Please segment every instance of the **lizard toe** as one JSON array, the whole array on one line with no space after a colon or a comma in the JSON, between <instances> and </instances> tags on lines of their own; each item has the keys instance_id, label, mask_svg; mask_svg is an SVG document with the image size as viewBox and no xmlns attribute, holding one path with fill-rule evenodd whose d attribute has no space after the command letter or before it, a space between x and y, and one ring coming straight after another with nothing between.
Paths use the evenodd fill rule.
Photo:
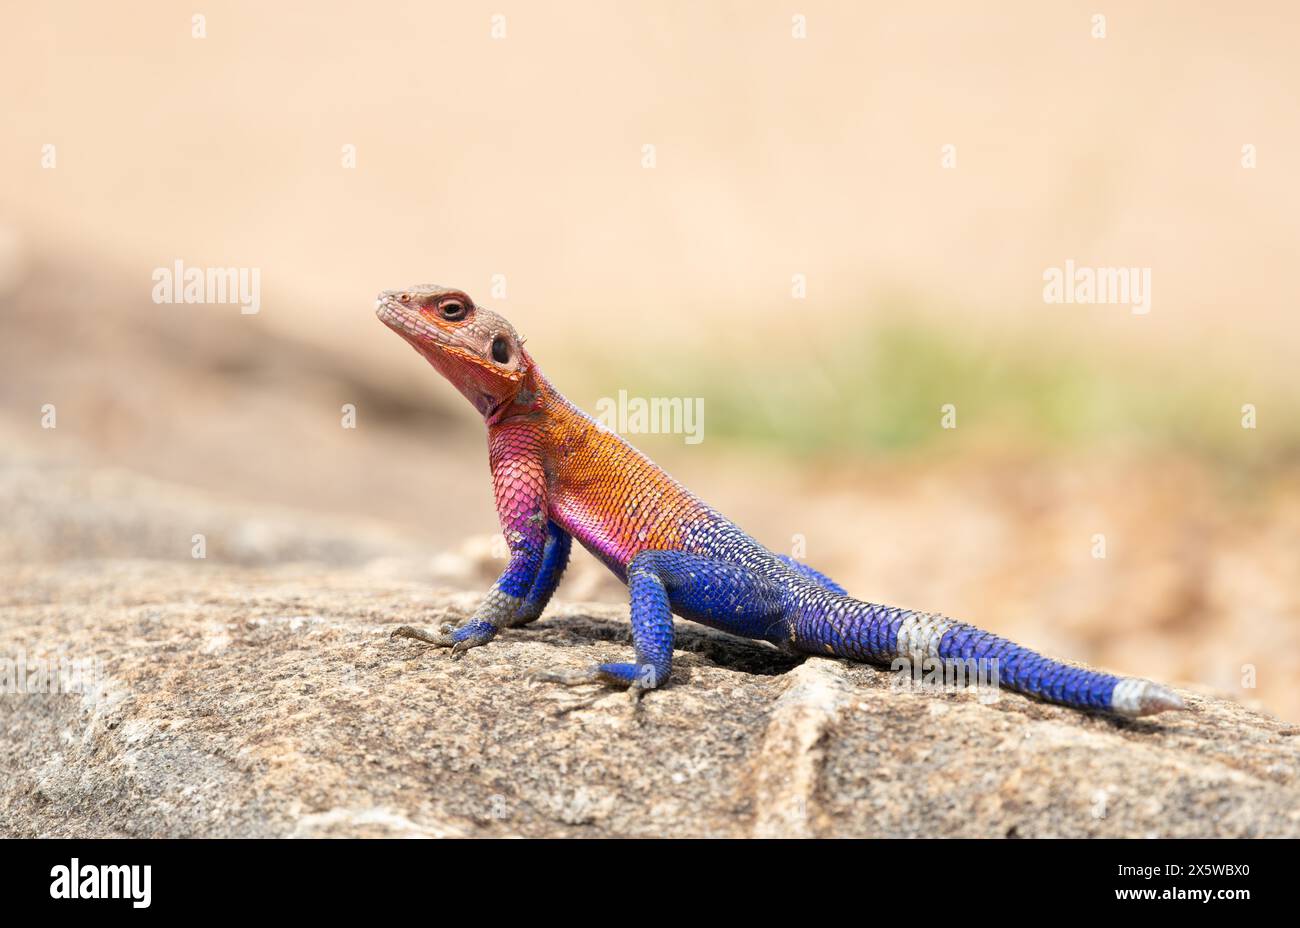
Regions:
<instances>
[{"instance_id":1,"label":"lizard toe","mask_svg":"<svg viewBox=\"0 0 1300 928\"><path fill-rule=\"evenodd\" d=\"M480 620L473 620L458 628L444 627L444 634L450 639L451 657L456 660L460 659L467 650L487 644L494 638L497 632L497 627L488 622Z\"/></svg>"},{"instance_id":2,"label":"lizard toe","mask_svg":"<svg viewBox=\"0 0 1300 928\"><path fill-rule=\"evenodd\" d=\"M399 627L389 634L390 639L403 638L411 638L432 645L442 647L450 646L454 642L444 629L438 633L430 633L414 626L404 625Z\"/></svg>"}]
</instances>

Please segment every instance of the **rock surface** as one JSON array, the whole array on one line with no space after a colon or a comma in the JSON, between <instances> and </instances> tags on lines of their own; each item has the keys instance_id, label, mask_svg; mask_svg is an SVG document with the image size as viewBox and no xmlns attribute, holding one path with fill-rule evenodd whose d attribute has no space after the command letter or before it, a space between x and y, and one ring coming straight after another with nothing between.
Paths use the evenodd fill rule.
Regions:
<instances>
[{"instance_id":1,"label":"rock surface","mask_svg":"<svg viewBox=\"0 0 1300 928\"><path fill-rule=\"evenodd\" d=\"M989 706L968 691L951 694L901 692L887 672L823 658L800 661L764 646L681 623L672 685L633 706L626 694L529 682L530 671L574 667L628 653L628 628L623 608L558 603L534 627L512 631L459 659L388 633L402 623L429 624L466 615L477 596L366 572L284 565L269 568L102 559L60 564L18 564L0 569L0 660L64 658L95 661L100 677L87 694L18 692L0 695L0 836L508 836L1227 836L1300 835L1300 728L1228 701L1185 691L1191 711L1135 723L1082 714L1006 694Z\"/></svg>"}]
</instances>

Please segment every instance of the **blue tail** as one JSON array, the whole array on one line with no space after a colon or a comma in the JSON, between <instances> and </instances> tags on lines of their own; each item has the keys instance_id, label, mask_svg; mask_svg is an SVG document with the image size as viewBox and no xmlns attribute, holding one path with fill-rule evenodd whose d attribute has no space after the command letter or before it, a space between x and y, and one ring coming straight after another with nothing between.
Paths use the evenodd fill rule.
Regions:
<instances>
[{"instance_id":1,"label":"blue tail","mask_svg":"<svg viewBox=\"0 0 1300 928\"><path fill-rule=\"evenodd\" d=\"M1185 707L1180 697L1168 688L1146 680L1113 676L1061 663L981 629L935 614L920 613L861 601L828 592L802 604L795 626L795 644L800 650L820 655L828 651L843 657L875 663L889 663L902 657L919 666L926 660L935 660L947 668L962 664L988 669L995 677L989 681L1030 696L1074 708L1099 710L1132 717Z\"/></svg>"}]
</instances>

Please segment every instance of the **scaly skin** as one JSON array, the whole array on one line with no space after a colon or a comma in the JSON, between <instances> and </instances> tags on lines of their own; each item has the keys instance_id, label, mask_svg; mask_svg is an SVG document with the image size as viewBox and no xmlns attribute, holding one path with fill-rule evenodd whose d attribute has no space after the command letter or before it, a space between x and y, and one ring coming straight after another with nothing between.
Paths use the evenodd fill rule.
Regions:
<instances>
[{"instance_id":1,"label":"scaly skin","mask_svg":"<svg viewBox=\"0 0 1300 928\"><path fill-rule=\"evenodd\" d=\"M764 640L793 651L888 663L902 659L919 667L954 668L975 660L996 673L996 682L1019 692L1072 707L1136 716L1184 707L1179 696L1150 681L1111 676L1053 661L996 636L944 617L858 601L823 575L792 559L769 551L666 474L635 448L572 405L546 380L509 322L456 290L428 285L380 294L376 313L465 395L485 419L496 505L511 557L506 568L467 623L430 633L404 626L395 633L453 649L453 655L490 642L500 629L532 622L541 614L564 571L573 537L629 585L635 662L601 664L581 673L545 675L563 683L606 683L642 691L664 685L670 676L674 635L672 613L741 636Z\"/></svg>"}]
</instances>

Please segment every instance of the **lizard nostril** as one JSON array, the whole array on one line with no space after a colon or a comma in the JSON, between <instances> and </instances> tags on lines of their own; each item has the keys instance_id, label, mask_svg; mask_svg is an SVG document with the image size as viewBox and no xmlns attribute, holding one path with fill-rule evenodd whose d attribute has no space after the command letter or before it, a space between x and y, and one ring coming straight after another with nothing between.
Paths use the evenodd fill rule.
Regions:
<instances>
[{"instance_id":1,"label":"lizard nostril","mask_svg":"<svg viewBox=\"0 0 1300 928\"><path fill-rule=\"evenodd\" d=\"M406 303L410 301L410 295L407 293L401 293L398 297L399 302Z\"/></svg>"}]
</instances>

